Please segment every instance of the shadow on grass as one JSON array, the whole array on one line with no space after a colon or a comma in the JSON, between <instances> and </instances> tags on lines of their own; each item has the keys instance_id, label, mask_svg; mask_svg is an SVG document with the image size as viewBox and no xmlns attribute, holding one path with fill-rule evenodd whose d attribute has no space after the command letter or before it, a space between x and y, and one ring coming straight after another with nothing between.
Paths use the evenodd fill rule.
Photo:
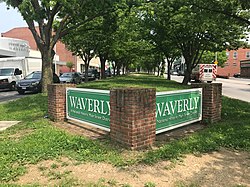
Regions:
<instances>
[{"instance_id":1,"label":"shadow on grass","mask_svg":"<svg viewBox=\"0 0 250 187\"><path fill-rule=\"evenodd\" d=\"M13 101L0 105L0 109L1 113L0 120L13 120L28 121L32 121L44 116L47 112L47 106L48 108L47 100L47 96L46 96L42 94L35 94L37 95L32 95Z\"/></svg>"},{"instance_id":2,"label":"shadow on grass","mask_svg":"<svg viewBox=\"0 0 250 187\"><path fill-rule=\"evenodd\" d=\"M151 75L143 75L139 74L141 75L125 75L117 77L107 78L109 79L100 80L79 85L78 87L81 88L91 88L104 89L106 90L114 88L134 87L149 88L156 88L158 92L159 91L169 91L181 89L185 89L190 88L190 86L186 86L181 84L174 81L170 81L163 78L158 77Z\"/></svg>"},{"instance_id":3,"label":"shadow on grass","mask_svg":"<svg viewBox=\"0 0 250 187\"><path fill-rule=\"evenodd\" d=\"M175 139L172 141L165 144L158 149L147 152L141 162L150 163L154 163L160 160L164 160L177 159L181 157L185 154L194 153L205 153L218 150L222 147L247 151L250 152L250 103L224 97L223 96L222 111L222 120L215 124L210 124L204 129L198 132L196 132L186 137L179 139Z\"/></svg>"}]
</instances>

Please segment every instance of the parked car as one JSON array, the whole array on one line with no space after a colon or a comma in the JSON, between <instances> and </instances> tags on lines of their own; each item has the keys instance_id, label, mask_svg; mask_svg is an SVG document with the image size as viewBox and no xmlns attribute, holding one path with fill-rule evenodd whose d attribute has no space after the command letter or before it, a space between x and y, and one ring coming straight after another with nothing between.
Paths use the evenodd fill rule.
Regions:
<instances>
[{"instance_id":1,"label":"parked car","mask_svg":"<svg viewBox=\"0 0 250 187\"><path fill-rule=\"evenodd\" d=\"M58 78L60 79L60 83L69 83L80 84L82 82L82 78L80 74L77 72L66 72L68 73L64 73Z\"/></svg>"},{"instance_id":2,"label":"parked car","mask_svg":"<svg viewBox=\"0 0 250 187\"><path fill-rule=\"evenodd\" d=\"M82 79L83 82L84 80L84 74L80 72L77 72L80 76Z\"/></svg>"},{"instance_id":3,"label":"parked car","mask_svg":"<svg viewBox=\"0 0 250 187\"><path fill-rule=\"evenodd\" d=\"M111 77L111 71L109 70L105 70L105 76L107 77Z\"/></svg>"},{"instance_id":4,"label":"parked car","mask_svg":"<svg viewBox=\"0 0 250 187\"><path fill-rule=\"evenodd\" d=\"M184 71L178 71L178 76L184 76L185 75Z\"/></svg>"},{"instance_id":5,"label":"parked car","mask_svg":"<svg viewBox=\"0 0 250 187\"><path fill-rule=\"evenodd\" d=\"M28 75L23 79L17 82L16 87L17 90L19 94L23 94L27 91L29 91L37 93L42 91L42 85L41 83L42 75L41 71L34 71ZM53 77L53 82L56 83L61 83L59 82L59 78L54 72Z\"/></svg>"},{"instance_id":6,"label":"parked car","mask_svg":"<svg viewBox=\"0 0 250 187\"><path fill-rule=\"evenodd\" d=\"M97 71L97 69L89 69L88 72L88 79L91 80L99 79L100 77L100 72ZM83 72L83 76L85 80L85 72Z\"/></svg>"},{"instance_id":7,"label":"parked car","mask_svg":"<svg viewBox=\"0 0 250 187\"><path fill-rule=\"evenodd\" d=\"M240 77L240 73L235 73L233 76L233 77L238 78Z\"/></svg>"},{"instance_id":8,"label":"parked car","mask_svg":"<svg viewBox=\"0 0 250 187\"><path fill-rule=\"evenodd\" d=\"M170 75L178 75L178 72L174 71L170 73L172 74Z\"/></svg>"}]
</instances>

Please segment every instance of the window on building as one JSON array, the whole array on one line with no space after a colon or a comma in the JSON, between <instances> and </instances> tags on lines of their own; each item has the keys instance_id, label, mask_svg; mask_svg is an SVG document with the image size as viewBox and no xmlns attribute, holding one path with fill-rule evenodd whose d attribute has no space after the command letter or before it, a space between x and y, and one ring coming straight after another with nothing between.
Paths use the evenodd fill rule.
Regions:
<instances>
[{"instance_id":1,"label":"window on building","mask_svg":"<svg viewBox=\"0 0 250 187\"><path fill-rule=\"evenodd\" d=\"M237 59L237 54L238 56L237 52L234 52L233 54L233 58L236 59Z\"/></svg>"},{"instance_id":2,"label":"window on building","mask_svg":"<svg viewBox=\"0 0 250 187\"><path fill-rule=\"evenodd\" d=\"M229 66L229 62L227 62L226 61L225 66Z\"/></svg>"},{"instance_id":3,"label":"window on building","mask_svg":"<svg viewBox=\"0 0 250 187\"><path fill-rule=\"evenodd\" d=\"M246 54L246 58L249 59L250 59L250 51L247 51Z\"/></svg>"},{"instance_id":4,"label":"window on building","mask_svg":"<svg viewBox=\"0 0 250 187\"><path fill-rule=\"evenodd\" d=\"M227 59L229 59L229 54L231 53L227 52L226 53Z\"/></svg>"},{"instance_id":5,"label":"window on building","mask_svg":"<svg viewBox=\"0 0 250 187\"><path fill-rule=\"evenodd\" d=\"M237 62L234 61L233 64L233 66L237 66Z\"/></svg>"}]
</instances>

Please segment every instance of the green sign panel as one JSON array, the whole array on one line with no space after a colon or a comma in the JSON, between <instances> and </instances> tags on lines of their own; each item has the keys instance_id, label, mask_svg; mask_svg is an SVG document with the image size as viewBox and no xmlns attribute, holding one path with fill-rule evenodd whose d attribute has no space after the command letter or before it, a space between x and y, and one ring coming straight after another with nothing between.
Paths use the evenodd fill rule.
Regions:
<instances>
[{"instance_id":1,"label":"green sign panel","mask_svg":"<svg viewBox=\"0 0 250 187\"><path fill-rule=\"evenodd\" d=\"M110 127L110 96L109 91L86 89L68 88L66 92L66 108L67 118L83 122L85 122L103 129L109 131Z\"/></svg>"},{"instance_id":2,"label":"green sign panel","mask_svg":"<svg viewBox=\"0 0 250 187\"><path fill-rule=\"evenodd\" d=\"M156 133L160 133L169 130L182 126L199 121L201 120L202 116L202 90L203 89L200 88L196 89L192 89L184 90L173 92L158 92L156 98Z\"/></svg>"},{"instance_id":3,"label":"green sign panel","mask_svg":"<svg viewBox=\"0 0 250 187\"><path fill-rule=\"evenodd\" d=\"M156 133L160 133L169 130L182 126L196 122L201 120L202 116L202 88L196 89L191 89L172 92L158 92L156 95ZM87 123L89 124L110 131L110 96L109 91L102 91L100 90L86 89L68 88L66 92L66 106L67 118L78 121Z\"/></svg>"}]
</instances>

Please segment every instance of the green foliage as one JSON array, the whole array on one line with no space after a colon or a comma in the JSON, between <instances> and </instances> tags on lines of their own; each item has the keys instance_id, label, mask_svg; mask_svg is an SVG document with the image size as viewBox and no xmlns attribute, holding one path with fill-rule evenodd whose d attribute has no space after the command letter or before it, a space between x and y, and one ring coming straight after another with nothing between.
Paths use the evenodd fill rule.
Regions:
<instances>
[{"instance_id":1,"label":"green foliage","mask_svg":"<svg viewBox=\"0 0 250 187\"><path fill-rule=\"evenodd\" d=\"M82 27L86 26L90 22L108 13L113 12L113 5L118 2L114 0L97 1L91 0L43 0L31 1L23 0L25 1L13 0L3 0L7 5L18 9L21 14L26 22L33 36L36 43L37 47L41 53L43 66L42 80L42 92L47 94L47 84L51 84L53 75L51 67L52 67L54 56L55 54L54 47L58 41L60 39L81 26ZM38 24L39 29L35 28Z\"/></svg>"},{"instance_id":2,"label":"green foliage","mask_svg":"<svg viewBox=\"0 0 250 187\"><path fill-rule=\"evenodd\" d=\"M204 51L203 55L202 56L201 62L199 63L204 64L210 64L214 63L215 59L216 54L217 56L218 66L224 67L223 66L225 62L226 62L228 57L227 58L226 51L218 52Z\"/></svg>"},{"instance_id":3,"label":"green foliage","mask_svg":"<svg viewBox=\"0 0 250 187\"><path fill-rule=\"evenodd\" d=\"M144 187L156 187L156 184L152 182L148 182L144 184Z\"/></svg>"},{"instance_id":4,"label":"green foliage","mask_svg":"<svg viewBox=\"0 0 250 187\"><path fill-rule=\"evenodd\" d=\"M141 5L140 1L134 1L135 5L131 4L134 2L127 2L125 6L117 12L118 18L116 21L117 28L115 33L113 33L113 41L110 50L109 60L114 61L116 66L119 68L123 66L123 67L130 68L131 66L144 65L144 67L150 64L154 64L149 66L151 70L155 66L154 57L155 52L152 51L153 45L144 37L147 30L143 25L143 21L140 16L141 12Z\"/></svg>"},{"instance_id":5,"label":"green foliage","mask_svg":"<svg viewBox=\"0 0 250 187\"><path fill-rule=\"evenodd\" d=\"M71 72L72 67L73 69L74 63L70 61L65 63L67 64L66 65L70 70Z\"/></svg>"},{"instance_id":6,"label":"green foliage","mask_svg":"<svg viewBox=\"0 0 250 187\"><path fill-rule=\"evenodd\" d=\"M214 4L203 0L193 1L179 0L181 1L166 0L155 3L152 3L148 6L144 16L148 24L151 28L151 37L157 47L158 51L160 50L165 54L166 58L169 56L173 59L175 52L180 51L184 58L185 58L186 70L183 84L187 84L189 80L193 68L200 63L202 55L204 51L220 51L224 50L230 46L239 46L240 44L239 40L245 29L245 27L223 14L216 13L212 10L201 9L200 7L207 3Z\"/></svg>"}]
</instances>

